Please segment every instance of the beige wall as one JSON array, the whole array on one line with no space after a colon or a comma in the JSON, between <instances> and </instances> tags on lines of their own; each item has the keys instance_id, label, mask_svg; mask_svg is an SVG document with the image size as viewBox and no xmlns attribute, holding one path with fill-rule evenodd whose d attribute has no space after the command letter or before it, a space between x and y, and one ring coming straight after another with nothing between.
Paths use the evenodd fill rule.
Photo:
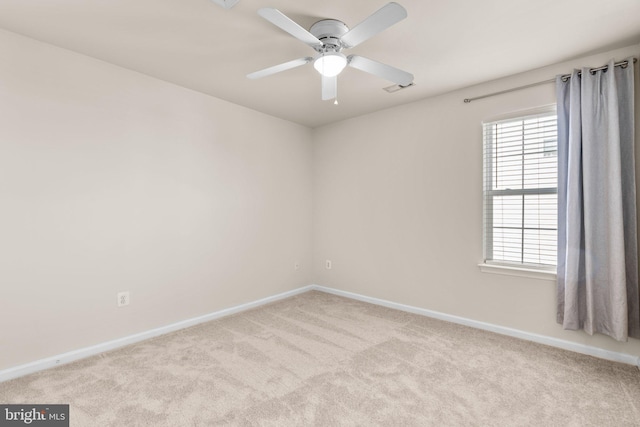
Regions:
<instances>
[{"instance_id":1,"label":"beige wall","mask_svg":"<svg viewBox=\"0 0 640 427\"><path fill-rule=\"evenodd\" d=\"M563 331L555 321L555 282L479 272L478 264L482 261L482 155L481 122L506 113L534 108L555 103L554 84L549 84L465 104L462 99L549 79L558 74L570 72L574 67L603 65L611 58L620 59L640 54L640 45L545 68L319 128L314 131L314 279L317 284L512 328L640 356L640 340L618 343L605 336L590 337L582 332ZM324 269L325 259L332 260L332 270ZM465 66L473 73L473 64L459 63L451 66ZM637 113L637 128L640 128L640 117Z\"/></svg>"},{"instance_id":2,"label":"beige wall","mask_svg":"<svg viewBox=\"0 0 640 427\"><path fill-rule=\"evenodd\" d=\"M311 284L312 155L309 129L96 60L0 30L0 370L143 331ZM131 306L116 308L116 292L131 291ZM294 271L294 262L300 261L302 269Z\"/></svg>"}]
</instances>

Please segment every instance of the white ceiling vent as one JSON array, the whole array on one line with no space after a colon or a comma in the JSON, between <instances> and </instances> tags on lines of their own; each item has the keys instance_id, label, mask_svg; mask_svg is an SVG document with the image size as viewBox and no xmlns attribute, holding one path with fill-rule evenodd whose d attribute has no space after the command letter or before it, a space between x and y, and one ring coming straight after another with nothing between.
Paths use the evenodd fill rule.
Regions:
<instances>
[{"instance_id":1,"label":"white ceiling vent","mask_svg":"<svg viewBox=\"0 0 640 427\"><path fill-rule=\"evenodd\" d=\"M236 4L237 4L239 0L211 0L215 3L221 6L226 9L230 9L231 8Z\"/></svg>"},{"instance_id":2,"label":"white ceiling vent","mask_svg":"<svg viewBox=\"0 0 640 427\"><path fill-rule=\"evenodd\" d=\"M402 85L398 84L390 86L384 88L382 89L386 91L389 93L393 93L407 88L415 85L416 84L412 82L406 85Z\"/></svg>"}]
</instances>

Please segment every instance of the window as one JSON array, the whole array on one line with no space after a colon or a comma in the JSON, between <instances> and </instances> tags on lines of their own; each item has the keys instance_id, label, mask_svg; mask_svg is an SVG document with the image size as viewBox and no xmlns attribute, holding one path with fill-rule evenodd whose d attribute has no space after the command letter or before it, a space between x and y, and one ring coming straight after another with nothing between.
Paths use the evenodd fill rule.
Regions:
<instances>
[{"instance_id":1,"label":"window","mask_svg":"<svg viewBox=\"0 0 640 427\"><path fill-rule=\"evenodd\" d=\"M557 117L554 110L547 110L541 113L487 123L483 124L484 136L484 255L486 264L495 263L526 268L552 269L556 266L557 238Z\"/></svg>"}]
</instances>

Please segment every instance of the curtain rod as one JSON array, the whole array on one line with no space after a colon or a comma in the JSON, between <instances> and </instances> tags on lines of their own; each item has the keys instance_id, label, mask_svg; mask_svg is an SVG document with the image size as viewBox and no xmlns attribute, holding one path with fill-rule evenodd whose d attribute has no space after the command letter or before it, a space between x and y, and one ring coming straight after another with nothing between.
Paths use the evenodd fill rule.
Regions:
<instances>
[{"instance_id":1,"label":"curtain rod","mask_svg":"<svg viewBox=\"0 0 640 427\"><path fill-rule=\"evenodd\" d=\"M509 89L501 91L479 96L471 98L464 99L464 103L469 103L473 101L485 98L503 94L515 91L537 86L554 82L556 81L556 77L551 79L542 81L530 84ZM590 72L593 73L600 70L604 70L608 68L608 64L600 67L590 69ZM629 65L627 60L615 63L614 66L618 66L625 67ZM562 80L566 81L571 78L571 74L566 74L561 76ZM633 57L633 64L637 63L637 58ZM582 74L581 72L578 72L578 76Z\"/></svg>"}]
</instances>

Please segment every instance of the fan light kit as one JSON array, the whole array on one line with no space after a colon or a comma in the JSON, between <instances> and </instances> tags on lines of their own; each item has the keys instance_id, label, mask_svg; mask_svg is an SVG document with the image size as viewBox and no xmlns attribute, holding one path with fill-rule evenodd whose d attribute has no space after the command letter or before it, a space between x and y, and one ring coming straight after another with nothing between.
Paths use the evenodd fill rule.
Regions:
<instances>
[{"instance_id":1,"label":"fan light kit","mask_svg":"<svg viewBox=\"0 0 640 427\"><path fill-rule=\"evenodd\" d=\"M249 79L257 79L304 65L313 61L314 68L321 74L322 82L322 100L336 99L335 104L337 104L337 77L347 65L390 81L401 87L407 87L413 84L413 75L407 72L385 64L357 55L344 56L342 50L352 48L374 36L407 17L407 12L402 6L395 2L391 2L381 8L351 30L343 22L332 19L327 19L316 22L308 31L299 25L275 8L263 8L258 11L259 15L301 41L313 48L316 52L315 57L304 57L266 68L247 75Z\"/></svg>"}]
</instances>

